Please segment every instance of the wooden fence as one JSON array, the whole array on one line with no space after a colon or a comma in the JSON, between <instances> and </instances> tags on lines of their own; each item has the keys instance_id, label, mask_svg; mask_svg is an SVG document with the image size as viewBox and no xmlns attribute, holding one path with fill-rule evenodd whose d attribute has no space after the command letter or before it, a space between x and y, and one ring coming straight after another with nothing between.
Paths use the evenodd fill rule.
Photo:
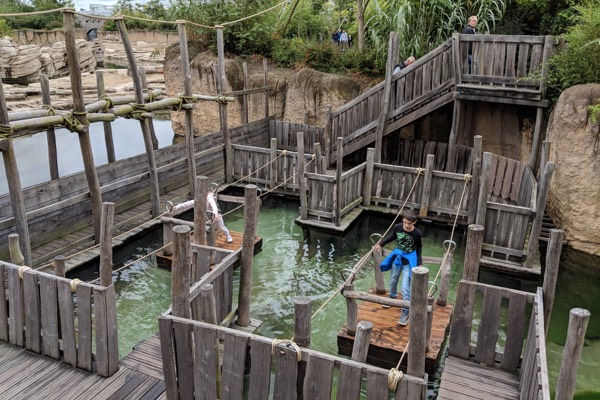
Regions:
<instances>
[{"instance_id":1,"label":"wooden fence","mask_svg":"<svg viewBox=\"0 0 600 400\"><path fill-rule=\"evenodd\" d=\"M502 369L516 374L520 366L521 399L549 399L546 361L542 290L538 288L536 294L468 281L460 280L457 293L457 297L452 320L448 351L450 356L466 359L474 356L475 362ZM503 338L504 343L499 343L500 319L505 312L507 316L506 334ZM525 348L523 352L524 335L526 327L527 304L533 304ZM473 334L475 309L481 309L477 331ZM479 308L479 298L477 292L483 292L482 304ZM503 307L506 311L502 312Z\"/></svg>"},{"instance_id":2,"label":"wooden fence","mask_svg":"<svg viewBox=\"0 0 600 400\"><path fill-rule=\"evenodd\" d=\"M269 120L269 126L270 136L277 139L277 148L283 150L290 150L295 151L297 148L297 132L303 132L304 136L304 147L306 152L314 153L314 144L318 142L322 143L322 138L324 129L318 126L304 124L300 124L277 120Z\"/></svg>"},{"instance_id":3,"label":"wooden fence","mask_svg":"<svg viewBox=\"0 0 600 400\"><path fill-rule=\"evenodd\" d=\"M391 397L388 388L388 371L380 368L304 348L298 352L285 344L275 344L273 340L241 331L167 315L159 318L160 337L167 398L171 400L179 398L192 399L216 399L219 393L223 399L247 398L253 400L274 398L278 400L302 398L309 399L329 399L336 390L338 399L350 400L362 398L361 391L366 387L366 398L370 400L387 400ZM394 394L394 399L419 400L425 398L426 380L404 374ZM223 342L223 353L219 355L219 344Z\"/></svg>"},{"instance_id":4,"label":"wooden fence","mask_svg":"<svg viewBox=\"0 0 600 400\"><path fill-rule=\"evenodd\" d=\"M373 178L371 188L371 204L374 206L397 209L406 201L406 208L419 209L421 202L421 198L423 187L423 181L422 176L411 191L417 177L417 168L374 163Z\"/></svg>"},{"instance_id":5,"label":"wooden fence","mask_svg":"<svg viewBox=\"0 0 600 400\"><path fill-rule=\"evenodd\" d=\"M427 154L433 154L435 158L434 168L439 171L446 171L448 163L448 155L452 156L447 143L421 140L401 139L395 135L391 135L384 138L382 149L382 163L386 164L425 168ZM455 170L447 172L454 172L462 174L470 174L472 170L472 147L461 145L455 145L454 160L449 164L455 166Z\"/></svg>"},{"instance_id":6,"label":"wooden fence","mask_svg":"<svg viewBox=\"0 0 600 400\"><path fill-rule=\"evenodd\" d=\"M309 219L335 223L335 204L336 198L334 194L336 191L336 176L314 173L306 173L305 178L307 182L308 193L307 200L307 214Z\"/></svg>"},{"instance_id":7,"label":"wooden fence","mask_svg":"<svg viewBox=\"0 0 600 400\"><path fill-rule=\"evenodd\" d=\"M116 299L114 286L104 287L76 281L41 272L0 261L0 339L33 352L40 353L75 367L94 372L102 376L110 376L119 369ZM95 353L91 351L95 342Z\"/></svg>"},{"instance_id":8,"label":"wooden fence","mask_svg":"<svg viewBox=\"0 0 600 400\"><path fill-rule=\"evenodd\" d=\"M363 199L363 186L364 172L366 167L366 163L363 163L343 173L341 177L341 183L342 187L339 192L341 196L337 206L339 209L339 217L341 218L350 212L362 203Z\"/></svg>"}]
</instances>

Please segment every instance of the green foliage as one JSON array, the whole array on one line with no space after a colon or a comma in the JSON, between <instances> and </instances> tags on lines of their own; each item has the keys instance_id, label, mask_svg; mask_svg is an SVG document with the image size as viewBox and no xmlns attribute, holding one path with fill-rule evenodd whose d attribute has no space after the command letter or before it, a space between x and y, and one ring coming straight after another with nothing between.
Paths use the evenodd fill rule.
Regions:
<instances>
[{"instance_id":1,"label":"green foliage","mask_svg":"<svg viewBox=\"0 0 600 400\"><path fill-rule=\"evenodd\" d=\"M10 34L12 30L9 25L5 19L0 19L0 37Z\"/></svg>"},{"instance_id":2,"label":"green foliage","mask_svg":"<svg viewBox=\"0 0 600 400\"><path fill-rule=\"evenodd\" d=\"M588 117L591 124L595 125L599 124L600 120L600 98L598 98L597 100L596 98L596 103L588 107Z\"/></svg>"},{"instance_id":3,"label":"green foliage","mask_svg":"<svg viewBox=\"0 0 600 400\"><path fill-rule=\"evenodd\" d=\"M555 102L562 91L569 87L579 84L600 82L600 2L590 0L576 7L577 16L575 18L575 23L562 38L564 42L549 62L549 69L547 77L548 95L551 101Z\"/></svg>"},{"instance_id":4,"label":"green foliage","mask_svg":"<svg viewBox=\"0 0 600 400\"><path fill-rule=\"evenodd\" d=\"M118 0L115 9L115 14L120 14L156 20L171 20L171 16L169 10L165 6L161 0L150 0L144 3L134 3L134 0ZM176 25L172 24L161 24L137 20L125 19L125 24L128 29L147 30L176 30ZM116 25L114 21L106 21L103 28L105 30L112 31L116 31Z\"/></svg>"},{"instance_id":5,"label":"green foliage","mask_svg":"<svg viewBox=\"0 0 600 400\"><path fill-rule=\"evenodd\" d=\"M0 0L0 13L17 13L49 10L64 7L72 7L74 3L70 0L34 0L30 1L12 0ZM10 30L27 29L54 29L62 27L62 13L51 13L49 14L38 15L23 17L13 17L6 19L6 25Z\"/></svg>"}]
</instances>

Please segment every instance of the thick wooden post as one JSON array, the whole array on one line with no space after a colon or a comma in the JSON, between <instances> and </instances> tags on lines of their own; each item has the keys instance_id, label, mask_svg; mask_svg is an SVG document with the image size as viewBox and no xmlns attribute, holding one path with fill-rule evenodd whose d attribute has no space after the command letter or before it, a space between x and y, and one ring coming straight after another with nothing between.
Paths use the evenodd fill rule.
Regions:
<instances>
[{"instance_id":1,"label":"thick wooden post","mask_svg":"<svg viewBox=\"0 0 600 400\"><path fill-rule=\"evenodd\" d=\"M248 100L248 95L246 93L242 95L241 124L247 124L249 119ZM248 74L247 63L243 61L242 65L243 79L243 89L246 90L248 89Z\"/></svg>"},{"instance_id":2,"label":"thick wooden post","mask_svg":"<svg viewBox=\"0 0 600 400\"><path fill-rule=\"evenodd\" d=\"M31 254L31 250L29 230L27 220L25 213L25 208L19 173L12 143L12 139L9 135L7 139L0 139L0 147L4 164L10 197L12 210L17 232L20 238L21 248L24 258L25 265L32 265L33 260ZM7 107L4 95L2 83L0 79L0 126L9 127L9 121Z\"/></svg>"},{"instance_id":3,"label":"thick wooden post","mask_svg":"<svg viewBox=\"0 0 600 400\"><path fill-rule=\"evenodd\" d=\"M10 259L13 264L23 266L21 265L26 265L24 257L21 251L19 240L19 235L15 233L11 233L8 237L9 241L9 249Z\"/></svg>"},{"instance_id":4,"label":"thick wooden post","mask_svg":"<svg viewBox=\"0 0 600 400\"><path fill-rule=\"evenodd\" d=\"M189 300L191 256L190 241L191 228L189 226L179 225L173 227L174 237L174 253L171 272L172 305L173 311L173 315L184 318L191 318L190 299Z\"/></svg>"},{"instance_id":5,"label":"thick wooden post","mask_svg":"<svg viewBox=\"0 0 600 400\"><path fill-rule=\"evenodd\" d=\"M325 173L324 172L324 166L322 160L323 159L321 146L320 142L315 142L313 148L314 146L314 158L316 165L314 170L318 173L321 174Z\"/></svg>"},{"instance_id":6,"label":"thick wooden post","mask_svg":"<svg viewBox=\"0 0 600 400\"><path fill-rule=\"evenodd\" d=\"M417 377L423 377L425 374L425 359L427 332L427 298L429 271L426 267L418 267L413 269L412 274L412 283L410 304L409 325L409 336L407 374Z\"/></svg>"},{"instance_id":7,"label":"thick wooden post","mask_svg":"<svg viewBox=\"0 0 600 400\"><path fill-rule=\"evenodd\" d=\"M391 32L388 43L388 54L386 66L386 74L384 84L384 89L382 109L380 111L376 132L375 153L375 162L380 163L382 155L382 142L385 130L391 94L392 77L396 55L398 51L397 36L397 32ZM350 134L352 132L346 132L346 134Z\"/></svg>"},{"instance_id":8,"label":"thick wooden post","mask_svg":"<svg viewBox=\"0 0 600 400\"><path fill-rule=\"evenodd\" d=\"M193 243L201 245L206 245L206 228L207 198L208 194L209 178L205 176L198 176L196 179L194 203L194 226Z\"/></svg>"},{"instance_id":9,"label":"thick wooden post","mask_svg":"<svg viewBox=\"0 0 600 400\"><path fill-rule=\"evenodd\" d=\"M204 284L200 289L200 293L198 296L200 300L199 303L200 308L198 317L200 321L203 321L212 324L218 324L217 318L216 307L216 301L213 286L212 284Z\"/></svg>"},{"instance_id":10,"label":"thick wooden post","mask_svg":"<svg viewBox=\"0 0 600 400\"><path fill-rule=\"evenodd\" d=\"M528 242L526 259L524 263L524 267L531 268L535 256L539 250L539 237L541 232L543 217L545 210L547 198L555 165L553 162L548 162L545 167L543 176L540 182L537 199L536 212L531 229Z\"/></svg>"},{"instance_id":11,"label":"thick wooden post","mask_svg":"<svg viewBox=\"0 0 600 400\"><path fill-rule=\"evenodd\" d=\"M453 254L451 251L445 250L449 253L445 257L440 267L442 270L441 275L440 286L437 299L436 304L440 306L445 306L447 302L447 297L449 288L449 284L451 275L451 268L453 260Z\"/></svg>"},{"instance_id":12,"label":"thick wooden post","mask_svg":"<svg viewBox=\"0 0 600 400\"><path fill-rule=\"evenodd\" d=\"M426 217L428 213L428 207L431 189L432 177L432 173L434 165L434 154L428 154L426 160L426 165L424 178L421 199L420 211L419 213L421 217Z\"/></svg>"},{"instance_id":13,"label":"thick wooden post","mask_svg":"<svg viewBox=\"0 0 600 400\"><path fill-rule=\"evenodd\" d=\"M271 138L270 141L270 180L269 185L271 190L274 190L276 185L277 163L275 160L277 157L277 138Z\"/></svg>"},{"instance_id":14,"label":"thick wooden post","mask_svg":"<svg viewBox=\"0 0 600 400\"><path fill-rule=\"evenodd\" d=\"M163 232L163 246L167 246L163 250L163 254L166 256L171 256L173 253L173 247L174 237L171 224L169 223L163 222L162 226ZM169 217L172 217L172 214L165 214Z\"/></svg>"},{"instance_id":15,"label":"thick wooden post","mask_svg":"<svg viewBox=\"0 0 600 400\"><path fill-rule=\"evenodd\" d=\"M456 145L461 114L461 103L459 99L454 99L453 111L452 122L451 130L449 138L448 157L448 166L451 162L450 160L451 152L452 148L452 156L454 156L454 145Z\"/></svg>"},{"instance_id":16,"label":"thick wooden post","mask_svg":"<svg viewBox=\"0 0 600 400\"><path fill-rule=\"evenodd\" d=\"M103 121L104 136L108 163L112 163L116 160L112 129L111 123L108 121ZM96 74L97 92L100 99L105 93L105 86L104 82L103 71L97 69Z\"/></svg>"},{"instance_id":17,"label":"thick wooden post","mask_svg":"<svg viewBox=\"0 0 600 400\"><path fill-rule=\"evenodd\" d=\"M367 359L369 346L373 328L373 324L368 321L362 321L357 324L357 329L356 334L354 340L351 359L360 362L365 363Z\"/></svg>"},{"instance_id":18,"label":"thick wooden post","mask_svg":"<svg viewBox=\"0 0 600 400\"><path fill-rule=\"evenodd\" d=\"M467 207L468 215L468 224L473 224L476 222L478 197L482 163L482 136L476 135L473 140L473 147L471 155L472 163L471 177L469 195Z\"/></svg>"},{"instance_id":19,"label":"thick wooden post","mask_svg":"<svg viewBox=\"0 0 600 400\"><path fill-rule=\"evenodd\" d=\"M65 257L61 255L59 255L54 257L53 263L54 271L55 275L61 277L65 277L66 273L65 268Z\"/></svg>"},{"instance_id":20,"label":"thick wooden post","mask_svg":"<svg viewBox=\"0 0 600 400\"><path fill-rule=\"evenodd\" d=\"M330 106L327 111L326 118L326 125L323 134L323 140L322 138L324 155L326 162L326 170L331 163L331 145L333 122L332 111Z\"/></svg>"},{"instance_id":21,"label":"thick wooden post","mask_svg":"<svg viewBox=\"0 0 600 400\"><path fill-rule=\"evenodd\" d=\"M363 184L363 207L369 207L371 202L371 196L373 179L375 150L374 148L367 148L366 166Z\"/></svg>"},{"instance_id":22,"label":"thick wooden post","mask_svg":"<svg viewBox=\"0 0 600 400\"><path fill-rule=\"evenodd\" d=\"M185 117L186 153L188 163L187 173L188 171L188 181L190 193L195 193L196 168L193 123L193 109L185 110ZM181 58L183 76L184 96L188 97L192 95L192 81L190 69L187 40L186 25L184 21L178 21L178 26L179 42Z\"/></svg>"},{"instance_id":23,"label":"thick wooden post","mask_svg":"<svg viewBox=\"0 0 600 400\"><path fill-rule=\"evenodd\" d=\"M484 227L480 225L469 225L468 229L463 272L462 279L470 281L477 282L478 280L479 268L479 264L481 256L483 237L484 231Z\"/></svg>"},{"instance_id":24,"label":"thick wooden post","mask_svg":"<svg viewBox=\"0 0 600 400\"><path fill-rule=\"evenodd\" d=\"M588 310L580 308L575 308L570 311L567 337L563 352L562 360L555 393L555 400L572 400L575 389L576 376L582 350L584 343L586 330L589 320L591 314Z\"/></svg>"},{"instance_id":25,"label":"thick wooden post","mask_svg":"<svg viewBox=\"0 0 600 400\"><path fill-rule=\"evenodd\" d=\"M382 294L386 293L385 283L383 274L380 268L380 265L383 260L383 250L381 247L377 250L373 250L372 254L374 262L373 265L375 280L375 289L377 294Z\"/></svg>"},{"instance_id":26,"label":"thick wooden post","mask_svg":"<svg viewBox=\"0 0 600 400\"><path fill-rule=\"evenodd\" d=\"M223 102L219 102L220 127L222 132L224 145L225 169L225 181L228 183L232 181L233 167L233 151L228 127L227 110L227 104ZM215 27L217 35L217 69L216 86L218 95L223 95L226 78L225 71L224 49L223 26L217 25Z\"/></svg>"},{"instance_id":27,"label":"thick wooden post","mask_svg":"<svg viewBox=\"0 0 600 400\"><path fill-rule=\"evenodd\" d=\"M460 46L460 40L459 33L453 33L452 38L452 47L453 65L453 69L455 80L456 85L460 84L462 80L461 71Z\"/></svg>"},{"instance_id":28,"label":"thick wooden post","mask_svg":"<svg viewBox=\"0 0 600 400\"><path fill-rule=\"evenodd\" d=\"M357 328L358 308L356 300L357 299L346 297L347 315L347 321L346 326L348 335L354 336L356 332ZM355 287L351 284L345 284L343 291L353 291Z\"/></svg>"},{"instance_id":29,"label":"thick wooden post","mask_svg":"<svg viewBox=\"0 0 600 400\"><path fill-rule=\"evenodd\" d=\"M87 181L91 199L91 206L94 228L95 242L99 244L100 238L100 218L102 203L100 188L94 161L89 134L89 124L86 117L86 112L83 94L83 87L77 47L75 40L74 25L74 9L67 9L63 11L63 18L65 42L71 85L74 107L73 106L74 115L77 120L83 127L78 133L79 142Z\"/></svg>"},{"instance_id":30,"label":"thick wooden post","mask_svg":"<svg viewBox=\"0 0 600 400\"><path fill-rule=\"evenodd\" d=\"M337 150L336 173L336 184L335 186L336 190L335 199L336 197L335 206L335 225L340 226L342 203L343 205L343 189L342 180L343 158L343 138L338 136L337 141Z\"/></svg>"},{"instance_id":31,"label":"thick wooden post","mask_svg":"<svg viewBox=\"0 0 600 400\"><path fill-rule=\"evenodd\" d=\"M304 220L308 219L307 212L307 202L306 187L306 183L304 175L305 162L304 143L304 136L303 132L296 132L297 140L297 151L298 155L297 166L297 177L299 185L300 209L300 218Z\"/></svg>"},{"instance_id":32,"label":"thick wooden post","mask_svg":"<svg viewBox=\"0 0 600 400\"><path fill-rule=\"evenodd\" d=\"M307 347L310 345L311 327L311 300L309 297L301 296L294 297L294 340L300 347Z\"/></svg>"},{"instance_id":33,"label":"thick wooden post","mask_svg":"<svg viewBox=\"0 0 600 400\"><path fill-rule=\"evenodd\" d=\"M488 193L488 176L490 172L492 155L488 152L483 153L481 174L479 181L479 190L476 216L475 223L484 226L485 224L485 219L487 207Z\"/></svg>"},{"instance_id":34,"label":"thick wooden post","mask_svg":"<svg viewBox=\"0 0 600 400\"><path fill-rule=\"evenodd\" d=\"M426 335L426 347L425 352L429 352L429 343L431 335L433 322L433 304L434 300L433 296L428 296L427 299L427 303L428 307L427 310Z\"/></svg>"},{"instance_id":35,"label":"thick wooden post","mask_svg":"<svg viewBox=\"0 0 600 400\"><path fill-rule=\"evenodd\" d=\"M243 327L250 325L250 306L252 287L252 275L254 246L257 223L258 211L257 187L254 185L245 185L244 214L244 232L242 246L240 268L240 278L238 308L238 314L237 325Z\"/></svg>"},{"instance_id":36,"label":"thick wooden post","mask_svg":"<svg viewBox=\"0 0 600 400\"><path fill-rule=\"evenodd\" d=\"M115 203L109 202L104 202L102 205L100 238L100 264L99 268L100 282L101 285L107 287L112 284L112 276L113 260L112 247L113 225L114 219Z\"/></svg>"},{"instance_id":37,"label":"thick wooden post","mask_svg":"<svg viewBox=\"0 0 600 400\"><path fill-rule=\"evenodd\" d=\"M544 322L545 326L545 333L547 333L553 307L555 291L557 280L564 235L564 231L560 229L550 229L550 238L547 249L543 287Z\"/></svg>"},{"instance_id":38,"label":"thick wooden post","mask_svg":"<svg viewBox=\"0 0 600 400\"><path fill-rule=\"evenodd\" d=\"M545 167L545 166L548 161L549 156L551 147L551 141L543 141L542 143L540 155L540 162L539 167L537 171L537 177L538 181L540 181L542 177ZM532 171L535 172L534 168Z\"/></svg>"},{"instance_id":39,"label":"thick wooden post","mask_svg":"<svg viewBox=\"0 0 600 400\"><path fill-rule=\"evenodd\" d=\"M264 99L265 104L264 105L265 119L269 120L269 89L267 89L268 83L268 63L266 57L264 60L263 58L264 85L265 88Z\"/></svg>"},{"instance_id":40,"label":"thick wooden post","mask_svg":"<svg viewBox=\"0 0 600 400\"><path fill-rule=\"evenodd\" d=\"M533 137L531 149L529 157L528 165L534 173L537 165L537 159L540 141L541 139L541 131L543 123L543 107L537 107L535 124Z\"/></svg>"},{"instance_id":41,"label":"thick wooden post","mask_svg":"<svg viewBox=\"0 0 600 400\"><path fill-rule=\"evenodd\" d=\"M216 245L216 234L215 223L211 221L208 225L207 238L207 245L213 247L217 246ZM209 265L214 265L215 261L215 252L216 251L212 250L209 253Z\"/></svg>"},{"instance_id":42,"label":"thick wooden post","mask_svg":"<svg viewBox=\"0 0 600 400\"><path fill-rule=\"evenodd\" d=\"M160 215L160 199L158 179L156 164L151 137L147 122L144 118L140 122L148 164L150 180L152 212L153 217ZM143 104L144 100L143 91L135 57L133 51L128 35L123 18L114 20L121 37L127 57L132 76L136 100L137 104Z\"/></svg>"},{"instance_id":43,"label":"thick wooden post","mask_svg":"<svg viewBox=\"0 0 600 400\"><path fill-rule=\"evenodd\" d=\"M155 131L153 123L153 118L151 117L146 118L152 142L153 150L158 150L159 145L157 137ZM146 68L143 66L138 67L143 91L148 91L147 79L146 74Z\"/></svg>"},{"instance_id":44,"label":"thick wooden post","mask_svg":"<svg viewBox=\"0 0 600 400\"><path fill-rule=\"evenodd\" d=\"M57 150L55 132L54 127L49 127L46 132L47 134L48 158L49 163L50 175L51 181L59 178L58 164L57 157ZM49 82L48 77L44 74L40 74L40 84L42 95L42 104L50 110L51 108L51 102Z\"/></svg>"}]
</instances>

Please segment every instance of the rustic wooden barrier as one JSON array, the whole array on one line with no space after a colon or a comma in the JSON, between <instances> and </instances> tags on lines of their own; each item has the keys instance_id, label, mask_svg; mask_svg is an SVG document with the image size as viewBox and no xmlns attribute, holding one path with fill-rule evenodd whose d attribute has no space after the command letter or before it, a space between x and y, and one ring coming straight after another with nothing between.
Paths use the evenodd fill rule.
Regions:
<instances>
[{"instance_id":1,"label":"rustic wooden barrier","mask_svg":"<svg viewBox=\"0 0 600 400\"><path fill-rule=\"evenodd\" d=\"M6 287L0 284L0 340L7 341L14 345L42 354L87 371L93 371L102 376L110 376L119 369L116 300L114 286L104 287L68 279L0 261L0 282L8 282ZM95 354L92 353L92 345L95 333Z\"/></svg>"},{"instance_id":2,"label":"rustic wooden barrier","mask_svg":"<svg viewBox=\"0 0 600 400\"><path fill-rule=\"evenodd\" d=\"M423 180L419 179L411 193L415 180L417 179L418 169L410 167L388 165L375 163L374 166L372 187L371 190L371 201L374 206L389 208L399 208L407 199L406 208L420 209L421 204L421 196L423 188Z\"/></svg>"},{"instance_id":3,"label":"rustic wooden barrier","mask_svg":"<svg viewBox=\"0 0 600 400\"><path fill-rule=\"evenodd\" d=\"M334 199L336 180L334 176L316 173L305 173L305 177L307 182L308 193L309 193L307 200L307 215L309 219L329 222L334 223L335 214L334 211L335 206Z\"/></svg>"},{"instance_id":4,"label":"rustic wooden barrier","mask_svg":"<svg viewBox=\"0 0 600 400\"><path fill-rule=\"evenodd\" d=\"M295 399L301 397L308 399L331 399L333 386L337 387L338 398L352 400L361 397L361 386L365 386L367 399L390 399L387 382L388 371L380 368L305 348L295 349L284 344L277 344L271 339L244 332L186 319L166 315L159 318L159 324L166 394L168 399L184 398L215 399L220 392L222 398L242 398L247 395L249 399L267 399L272 391L274 399ZM426 380L405 374L394 393L397 399L416 400L424 398L426 389ZM216 339L224 343L222 358L218 354L215 345ZM248 367L249 377L245 385L244 372ZM306 366L304 377L300 374L304 362ZM221 378L216 379L220 370ZM222 365L217 364L221 358Z\"/></svg>"},{"instance_id":5,"label":"rustic wooden barrier","mask_svg":"<svg viewBox=\"0 0 600 400\"><path fill-rule=\"evenodd\" d=\"M363 199L363 182L366 163L363 163L343 173L341 177L341 194L340 201L336 203L339 208L340 219L362 203Z\"/></svg>"},{"instance_id":6,"label":"rustic wooden barrier","mask_svg":"<svg viewBox=\"0 0 600 400\"><path fill-rule=\"evenodd\" d=\"M297 148L297 141L296 132L303 132L304 138L304 148L307 153L315 153L314 144L320 142L323 135L324 129L320 127L312 125L292 123L278 120L269 120L269 129L273 136L277 141L277 148L281 150L288 150L295 151Z\"/></svg>"}]
</instances>

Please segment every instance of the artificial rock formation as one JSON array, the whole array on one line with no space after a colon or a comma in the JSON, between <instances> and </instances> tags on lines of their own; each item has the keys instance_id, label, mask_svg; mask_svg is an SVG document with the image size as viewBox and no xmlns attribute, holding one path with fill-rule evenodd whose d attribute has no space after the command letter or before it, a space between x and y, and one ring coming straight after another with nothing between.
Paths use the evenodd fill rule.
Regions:
<instances>
[{"instance_id":1,"label":"artificial rock formation","mask_svg":"<svg viewBox=\"0 0 600 400\"><path fill-rule=\"evenodd\" d=\"M600 126L590 121L588 107L597 103L600 98L600 84L587 84L571 87L562 93L550 117L546 134L547 140L552 141L550 159L556 163L550 191L547 209L557 225L565 230L566 237L573 248L600 257Z\"/></svg>"}]
</instances>

